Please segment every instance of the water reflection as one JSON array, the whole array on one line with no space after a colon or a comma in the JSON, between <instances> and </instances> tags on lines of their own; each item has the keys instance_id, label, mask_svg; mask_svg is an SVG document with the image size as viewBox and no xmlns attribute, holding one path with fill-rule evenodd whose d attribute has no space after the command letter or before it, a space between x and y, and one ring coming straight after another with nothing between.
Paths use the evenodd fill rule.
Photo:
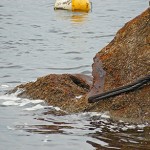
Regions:
<instances>
[{"instance_id":1,"label":"water reflection","mask_svg":"<svg viewBox=\"0 0 150 150\"><path fill-rule=\"evenodd\" d=\"M79 14L73 15L71 17L71 22L79 23L84 22L87 20L88 13L81 13L83 14Z\"/></svg>"},{"instance_id":2,"label":"water reflection","mask_svg":"<svg viewBox=\"0 0 150 150\"><path fill-rule=\"evenodd\" d=\"M58 133L62 134L66 134L65 133L64 129L72 129L72 127L70 126L53 125L17 125L16 128L18 129L22 129L27 132L33 133L44 134L60 134Z\"/></svg>"},{"instance_id":3,"label":"water reflection","mask_svg":"<svg viewBox=\"0 0 150 150\"><path fill-rule=\"evenodd\" d=\"M117 122L103 120L96 122L98 121L91 122L92 126L97 128L97 131L93 133L90 133L89 136L96 140L88 141L86 142L90 144L95 148L98 149L102 148L101 149L105 148L106 149L136 149L143 150L150 149L150 128L149 126L145 127L143 127L139 125L135 125L122 122ZM94 142L98 140L100 141L98 142ZM107 143L109 144L104 144Z\"/></svg>"},{"instance_id":4,"label":"water reflection","mask_svg":"<svg viewBox=\"0 0 150 150\"><path fill-rule=\"evenodd\" d=\"M58 18L62 19L63 20L68 20L72 22L73 23L85 23L87 21L88 17L88 13L86 12L74 12L63 10L55 10L55 12Z\"/></svg>"},{"instance_id":5,"label":"water reflection","mask_svg":"<svg viewBox=\"0 0 150 150\"><path fill-rule=\"evenodd\" d=\"M130 132L130 131L116 133L112 132L96 132L90 135L93 138L92 141L87 141L87 143L91 144L94 148L99 149L99 148L118 149L123 149L121 148L128 149L132 149L145 150L150 149L150 142L148 138L145 141L142 137L144 136L144 133L139 134L135 128L134 130ZM96 141L100 140L99 141L99 142ZM106 143L108 144L105 144Z\"/></svg>"},{"instance_id":6,"label":"water reflection","mask_svg":"<svg viewBox=\"0 0 150 150\"><path fill-rule=\"evenodd\" d=\"M143 150L150 149L150 127L146 125L138 125L126 123L121 121L119 122L115 122L109 118L109 117L104 114L86 113L77 114L69 115L57 115L57 117L48 112L49 113L44 113L42 117L33 118L39 121L39 124L17 125L15 127L16 130L23 130L27 132L32 133L48 135L52 135L53 136L57 134L74 136L78 137L77 140L80 140L83 136L86 141L86 143L90 145L95 149L136 149ZM49 140L48 138L47 143Z\"/></svg>"},{"instance_id":7,"label":"water reflection","mask_svg":"<svg viewBox=\"0 0 150 150\"><path fill-rule=\"evenodd\" d=\"M125 1L114 1L110 0L104 1L96 0L92 1L93 5L93 11L88 13L82 12L70 12L62 10L54 11L53 10L54 1L47 0L41 1L28 0L24 1L18 0L2 0L0 3L0 96L0 119L0 137L1 141L0 150L4 150L9 149L14 150L19 149L24 150L28 149L45 150L53 149L58 150L74 150L113 149L150 149L150 126L141 128L135 125L131 125L120 123L111 122L111 120L102 118L91 117L91 114L84 114L66 115L66 112L45 109L45 104L22 99L18 100L15 96L8 97L3 94L17 85L26 82L33 81L38 77L51 73L81 73L90 75L92 60L96 53L108 43L111 41L116 31L126 23L131 18L133 18L143 11L147 6L146 0L137 0L133 1L129 0Z\"/></svg>"}]
</instances>

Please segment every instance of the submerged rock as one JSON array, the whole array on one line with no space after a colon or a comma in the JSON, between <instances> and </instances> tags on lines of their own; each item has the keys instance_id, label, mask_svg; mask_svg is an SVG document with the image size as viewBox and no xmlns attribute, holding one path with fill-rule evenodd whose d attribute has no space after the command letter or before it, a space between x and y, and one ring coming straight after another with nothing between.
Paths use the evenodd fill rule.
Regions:
<instances>
[{"instance_id":1,"label":"submerged rock","mask_svg":"<svg viewBox=\"0 0 150 150\"><path fill-rule=\"evenodd\" d=\"M117 96L108 98L100 101L93 104L89 104L87 98L97 94L109 91L119 87L124 86L133 82L140 78L150 74L150 10L149 8L138 16L132 20L125 24L125 26L119 30L114 38L108 45L98 52L94 58L94 62L92 66L93 71L92 72L93 79L87 76L83 75L76 75L64 74L60 75L52 74L44 77L38 78L36 82L31 82L17 87L11 92L15 92L18 88L25 89L17 96L22 97L27 97L33 99L42 99L46 101L49 105L58 106L64 110L70 113L88 111L95 111L99 112L105 111L109 111L110 115L115 119L119 119L130 122L150 122L150 94L149 83L148 83L140 88L131 92L121 94ZM92 81L94 83L91 85Z\"/></svg>"}]
</instances>

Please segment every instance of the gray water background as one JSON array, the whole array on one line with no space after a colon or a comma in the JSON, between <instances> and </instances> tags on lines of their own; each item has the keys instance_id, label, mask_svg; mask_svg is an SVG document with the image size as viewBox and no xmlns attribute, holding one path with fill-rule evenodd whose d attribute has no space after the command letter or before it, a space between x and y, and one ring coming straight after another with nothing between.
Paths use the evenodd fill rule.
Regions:
<instances>
[{"instance_id":1,"label":"gray water background","mask_svg":"<svg viewBox=\"0 0 150 150\"><path fill-rule=\"evenodd\" d=\"M3 94L8 90L11 89L17 85L31 81L35 81L38 77L53 73L59 74L66 73L81 73L91 75L91 65L95 54L112 40L115 34L125 23L141 13L148 7L148 0L91 0L92 4L92 11L88 13L63 11L54 11L53 7L55 2L54 0L0 0L0 150L30 150L34 149L39 150L45 150L49 149L56 150L73 150L80 149L78 150L111 149L121 149L126 146L129 149L150 149L150 134L147 126L143 125L130 125L122 122L116 123L111 121L107 115L99 113L85 113L62 116L47 114L52 108L47 107L43 102L31 103L26 99L19 99L14 95L8 96Z\"/></svg>"}]
</instances>

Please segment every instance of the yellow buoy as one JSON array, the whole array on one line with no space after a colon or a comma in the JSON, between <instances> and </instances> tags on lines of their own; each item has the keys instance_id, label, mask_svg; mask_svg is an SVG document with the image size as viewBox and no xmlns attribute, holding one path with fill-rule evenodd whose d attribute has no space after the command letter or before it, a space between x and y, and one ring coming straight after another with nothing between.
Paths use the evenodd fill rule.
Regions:
<instances>
[{"instance_id":1,"label":"yellow buoy","mask_svg":"<svg viewBox=\"0 0 150 150\"><path fill-rule=\"evenodd\" d=\"M54 9L62 9L76 11L84 11L88 12L91 8L91 6L89 0L56 0L55 4Z\"/></svg>"},{"instance_id":2,"label":"yellow buoy","mask_svg":"<svg viewBox=\"0 0 150 150\"><path fill-rule=\"evenodd\" d=\"M89 11L91 8L89 0L72 0L72 11Z\"/></svg>"}]
</instances>

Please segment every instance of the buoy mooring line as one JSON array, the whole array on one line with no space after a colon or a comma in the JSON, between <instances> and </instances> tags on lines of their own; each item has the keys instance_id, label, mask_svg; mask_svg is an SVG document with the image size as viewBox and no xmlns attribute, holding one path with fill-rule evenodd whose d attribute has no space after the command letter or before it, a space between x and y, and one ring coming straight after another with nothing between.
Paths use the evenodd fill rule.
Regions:
<instances>
[{"instance_id":1,"label":"buoy mooring line","mask_svg":"<svg viewBox=\"0 0 150 150\"><path fill-rule=\"evenodd\" d=\"M126 93L134 91L138 89L144 85L145 84L149 83L150 81L150 75L148 75L144 77L139 79L132 83L118 88L112 90L99 94L92 96L88 98L88 102L91 103L97 102L104 99L112 97L119 95L123 93Z\"/></svg>"}]
</instances>

